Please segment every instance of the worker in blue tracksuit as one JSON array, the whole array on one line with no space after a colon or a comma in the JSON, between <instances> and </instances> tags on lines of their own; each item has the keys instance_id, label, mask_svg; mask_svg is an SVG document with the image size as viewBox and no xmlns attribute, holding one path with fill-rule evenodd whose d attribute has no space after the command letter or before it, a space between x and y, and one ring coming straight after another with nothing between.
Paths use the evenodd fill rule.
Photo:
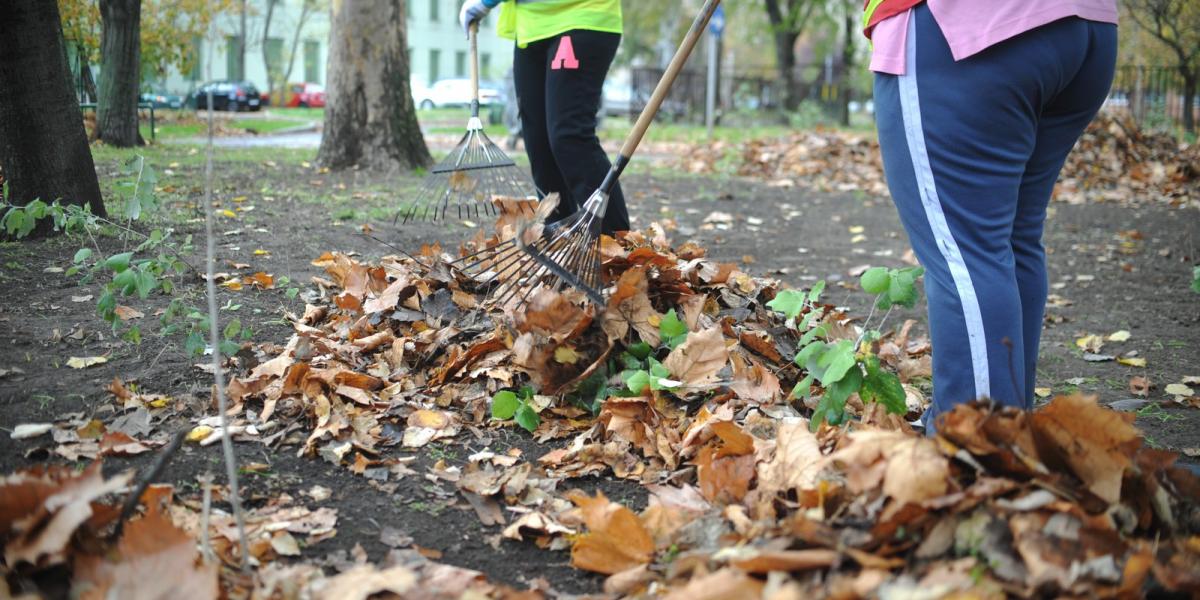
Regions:
<instances>
[{"instance_id":1,"label":"worker in blue tracksuit","mask_svg":"<svg viewBox=\"0 0 1200 600\"><path fill-rule=\"evenodd\" d=\"M914 251L924 268L933 354L933 402L925 417L927 433L936 429L937 418L957 404L981 398L1016 407L1031 409L1048 282L1042 235L1052 189L1069 152L1104 101L1113 77L1117 46L1116 0L869 0L864 23L872 26L875 113L887 182Z\"/></svg>"}]
</instances>

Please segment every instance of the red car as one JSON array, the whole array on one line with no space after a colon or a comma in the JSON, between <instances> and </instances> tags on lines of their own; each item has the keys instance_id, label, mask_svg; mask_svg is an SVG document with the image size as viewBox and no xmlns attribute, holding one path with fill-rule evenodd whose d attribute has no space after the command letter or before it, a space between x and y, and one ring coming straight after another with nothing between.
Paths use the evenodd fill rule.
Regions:
<instances>
[{"instance_id":1,"label":"red car","mask_svg":"<svg viewBox=\"0 0 1200 600\"><path fill-rule=\"evenodd\" d=\"M312 83L292 83L288 87L286 107L325 107L325 92L323 86Z\"/></svg>"}]
</instances>

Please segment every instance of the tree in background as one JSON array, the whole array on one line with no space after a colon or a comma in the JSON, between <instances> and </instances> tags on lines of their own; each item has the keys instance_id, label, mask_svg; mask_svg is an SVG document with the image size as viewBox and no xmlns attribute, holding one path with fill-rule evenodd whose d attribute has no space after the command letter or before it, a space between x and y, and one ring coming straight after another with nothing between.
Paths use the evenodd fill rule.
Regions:
<instances>
[{"instance_id":1,"label":"tree in background","mask_svg":"<svg viewBox=\"0 0 1200 600\"><path fill-rule=\"evenodd\" d=\"M140 42L141 0L99 0L102 27L101 42L101 72L97 113L96 138L116 147L130 147L144 143L138 130L138 93L141 76L140 67Z\"/></svg>"},{"instance_id":2,"label":"tree in background","mask_svg":"<svg viewBox=\"0 0 1200 600\"><path fill-rule=\"evenodd\" d=\"M276 6L282 4L285 0L267 0L267 8L264 19L262 41L263 60L268 79L268 92L272 102L280 105L284 103L287 83L293 69L302 32L312 15L317 12L325 9L324 3L319 0L299 0L301 10L294 23L283 23L279 25L292 26L290 45L285 51L281 47L274 57L270 42L270 32Z\"/></svg>"},{"instance_id":3,"label":"tree in background","mask_svg":"<svg viewBox=\"0 0 1200 600\"><path fill-rule=\"evenodd\" d=\"M795 51L796 43L804 31L815 11L825 3L821 0L763 0L774 36L774 50L777 70L784 89L784 107L788 110L795 110L799 105L801 98L796 73L796 60Z\"/></svg>"},{"instance_id":4,"label":"tree in background","mask_svg":"<svg viewBox=\"0 0 1200 600\"><path fill-rule=\"evenodd\" d=\"M189 72L196 64L195 39L205 36L214 17L233 8L233 0L143 0L141 4L140 41L140 67L142 75L158 76L165 75L172 67L183 73ZM98 62L100 51L100 12L97 0L57 0L61 16L63 34L67 44L74 48L80 60L85 85L90 76L88 65Z\"/></svg>"},{"instance_id":5,"label":"tree in background","mask_svg":"<svg viewBox=\"0 0 1200 600\"><path fill-rule=\"evenodd\" d=\"M1194 108L1200 71L1200 3L1195 0L1123 0L1128 15L1143 29L1168 48L1177 62L1176 67L1183 80L1183 124L1186 131L1192 133L1196 131Z\"/></svg>"},{"instance_id":6,"label":"tree in background","mask_svg":"<svg viewBox=\"0 0 1200 600\"><path fill-rule=\"evenodd\" d=\"M327 72L328 76L323 134L317 157L318 163L333 169L360 168L384 171L407 170L428 166L433 162L419 127L411 94L404 0L340 0L333 3Z\"/></svg>"},{"instance_id":7,"label":"tree in background","mask_svg":"<svg viewBox=\"0 0 1200 600\"><path fill-rule=\"evenodd\" d=\"M56 3L49 0L12 0L6 3L4 18L0 18L0 81L4 82L0 87L0 165L8 188L10 204L22 206L36 199L88 206L94 214L105 215L94 166L76 99L64 74L68 72ZM49 218L42 221L42 234L50 224Z\"/></svg>"}]
</instances>

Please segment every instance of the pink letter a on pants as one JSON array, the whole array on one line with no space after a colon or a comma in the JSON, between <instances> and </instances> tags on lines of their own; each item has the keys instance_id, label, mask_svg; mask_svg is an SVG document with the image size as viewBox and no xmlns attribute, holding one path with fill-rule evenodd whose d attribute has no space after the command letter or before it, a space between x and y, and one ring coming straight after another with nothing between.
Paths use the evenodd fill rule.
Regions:
<instances>
[{"instance_id":1,"label":"pink letter a on pants","mask_svg":"<svg viewBox=\"0 0 1200 600\"><path fill-rule=\"evenodd\" d=\"M568 69L578 69L579 63L574 52L571 37L565 35L560 38L560 43L557 51L551 63L551 70Z\"/></svg>"}]
</instances>

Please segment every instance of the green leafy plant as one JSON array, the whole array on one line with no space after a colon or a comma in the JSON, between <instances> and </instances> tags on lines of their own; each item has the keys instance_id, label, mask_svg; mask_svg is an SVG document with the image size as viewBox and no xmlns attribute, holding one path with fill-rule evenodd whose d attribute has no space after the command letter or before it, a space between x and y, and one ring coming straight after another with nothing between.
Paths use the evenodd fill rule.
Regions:
<instances>
[{"instance_id":1,"label":"green leafy plant","mask_svg":"<svg viewBox=\"0 0 1200 600\"><path fill-rule=\"evenodd\" d=\"M513 419L519 426L531 433L535 431L540 424L540 417L537 411L532 405L532 401L535 394L531 387L526 386L515 392L508 390L501 390L492 397L491 413L493 418L499 420Z\"/></svg>"},{"instance_id":2,"label":"green leafy plant","mask_svg":"<svg viewBox=\"0 0 1200 600\"><path fill-rule=\"evenodd\" d=\"M661 319L659 325L660 336L664 345L670 349L674 349L685 341L688 333L687 324L678 318L674 309L670 309Z\"/></svg>"},{"instance_id":3,"label":"green leafy plant","mask_svg":"<svg viewBox=\"0 0 1200 600\"><path fill-rule=\"evenodd\" d=\"M830 340L828 325L819 321L825 312L818 304L825 282L819 282L809 291L783 290L767 306L782 313L801 334L794 362L807 373L793 388L792 397L810 398L813 385L819 383L823 391L809 423L814 432L823 421L836 426L846 421L845 405L851 394L858 393L864 402L877 402L889 412L902 415L906 410L904 389L897 376L883 369L872 348L872 343L881 336L879 329L895 305L913 307L918 299L915 283L923 272L922 268L889 269L877 267L863 273L859 281L864 290L875 295L876 300L857 340ZM889 309L874 329L868 327L876 309Z\"/></svg>"}]
</instances>

